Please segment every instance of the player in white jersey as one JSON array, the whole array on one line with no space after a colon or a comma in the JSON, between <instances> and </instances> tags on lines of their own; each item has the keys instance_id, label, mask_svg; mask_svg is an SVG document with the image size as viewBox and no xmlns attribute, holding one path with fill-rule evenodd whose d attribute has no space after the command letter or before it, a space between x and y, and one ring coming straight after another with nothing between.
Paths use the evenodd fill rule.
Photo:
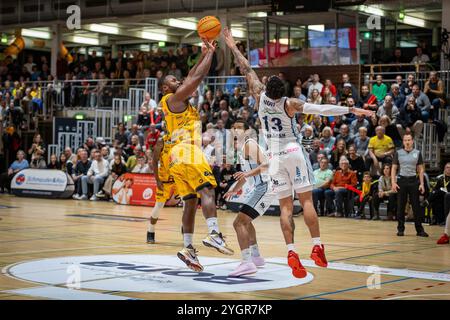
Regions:
<instances>
[{"instance_id":1,"label":"player in white jersey","mask_svg":"<svg viewBox=\"0 0 450 320\"><path fill-rule=\"evenodd\" d=\"M238 119L234 125L235 135L237 139L238 150L242 150L239 155L242 171L236 173L234 176L237 182L225 195L225 200L236 194L241 190L245 183L249 183L252 187L252 191L245 195L245 200L233 224L236 232L241 251L242 260L241 263L229 276L240 276L252 274L257 272L257 267L263 267L265 263L264 259L260 255L256 237L256 232L252 222L256 218L263 215L271 205L273 199L273 195L269 193L270 187L270 179L267 174L268 162L262 150L256 141L247 137L244 131L248 129L248 124L242 120Z\"/></svg>"},{"instance_id":2,"label":"player in white jersey","mask_svg":"<svg viewBox=\"0 0 450 320\"><path fill-rule=\"evenodd\" d=\"M271 76L268 81L266 87L261 83L256 73L252 70L248 61L239 51L229 29L225 28L223 32L224 39L233 54L242 74L246 76L249 90L256 100L255 106L258 110L258 114L266 141L269 149L269 173L272 179L279 200L281 212L280 221L288 252L288 264L291 268L294 276L298 278L306 277L307 273L300 261L294 245L294 235L295 225L293 219L293 203L292 194L296 193L303 208L305 222L310 232L314 244L310 258L314 260L316 265L323 267L328 265L325 255L324 247L321 243L318 217L313 205L312 192L314 181L309 158L301 145L299 132L296 128L295 113L316 114L327 116L334 116L352 113L369 117L374 113L368 110L330 105L316 105L304 102L298 99L284 97L284 83L276 76Z\"/></svg>"}]
</instances>

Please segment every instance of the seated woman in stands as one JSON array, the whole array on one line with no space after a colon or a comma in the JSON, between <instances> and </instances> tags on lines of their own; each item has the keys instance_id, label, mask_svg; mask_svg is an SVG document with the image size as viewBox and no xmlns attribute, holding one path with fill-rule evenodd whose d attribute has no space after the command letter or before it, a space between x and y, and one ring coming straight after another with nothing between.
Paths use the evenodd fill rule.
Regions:
<instances>
[{"instance_id":1,"label":"seated woman in stands","mask_svg":"<svg viewBox=\"0 0 450 320\"><path fill-rule=\"evenodd\" d=\"M375 216L379 216L379 210L380 204L386 200L388 201L387 210L387 214L388 220L392 220L396 217L397 199L397 193L392 191L391 168L391 164L384 164L382 170L382 176L380 176L378 183L378 192L374 192L373 203L374 210L375 212Z\"/></svg>"},{"instance_id":2,"label":"seated woman in stands","mask_svg":"<svg viewBox=\"0 0 450 320\"><path fill-rule=\"evenodd\" d=\"M50 157L50 160L48 164L47 165L47 169L53 169L58 170L60 169L60 165L57 158L56 154L52 154Z\"/></svg>"},{"instance_id":3,"label":"seated woman in stands","mask_svg":"<svg viewBox=\"0 0 450 320\"><path fill-rule=\"evenodd\" d=\"M28 150L28 154L31 155L31 161L30 166L31 168L40 169L46 168L46 164L44 158L44 156L46 149L45 145L39 133L36 133L33 139L32 147Z\"/></svg>"}]
</instances>

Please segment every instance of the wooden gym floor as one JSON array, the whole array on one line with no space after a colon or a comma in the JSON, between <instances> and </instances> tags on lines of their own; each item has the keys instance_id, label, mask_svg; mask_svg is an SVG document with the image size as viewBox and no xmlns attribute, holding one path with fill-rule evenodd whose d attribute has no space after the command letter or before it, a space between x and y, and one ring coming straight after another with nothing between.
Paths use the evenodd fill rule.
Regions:
<instances>
[{"instance_id":1,"label":"wooden gym floor","mask_svg":"<svg viewBox=\"0 0 450 320\"><path fill-rule=\"evenodd\" d=\"M44 284L17 279L9 273L11 265L28 261L59 257L107 255L160 255L175 256L182 243L180 234L181 208L163 208L156 231L157 245L146 245L145 238L147 223L144 218L149 216L151 208L114 205L109 202L99 202L21 198L7 195L0 195L0 299L45 299L42 295L21 295L16 290L39 287ZM416 238L413 224L407 224L405 238L396 237L396 222L360 220L324 217L320 219L322 237L329 261L347 265L376 266L383 268L406 269L444 274L450 272L450 245L437 246L436 241L444 229L438 226L424 226L431 238ZM82 289L90 292L140 299L347 299L450 299L450 279L426 280L406 275L398 276L380 274L380 289L367 289L368 273L336 269L309 267L308 271L315 277L310 283L280 289L218 293L203 292L186 294L176 293L158 293ZM283 262L286 252L277 217L261 217L255 223L260 248L265 258L281 257ZM311 241L302 217L296 217L296 245L302 259L309 259ZM239 260L238 245L232 224L235 214L219 210L219 221L221 229L236 252L231 258ZM203 217L198 211L194 241L200 251L200 260L205 257L224 258L218 253L199 244L207 230ZM179 267L183 268L181 261Z\"/></svg>"}]
</instances>

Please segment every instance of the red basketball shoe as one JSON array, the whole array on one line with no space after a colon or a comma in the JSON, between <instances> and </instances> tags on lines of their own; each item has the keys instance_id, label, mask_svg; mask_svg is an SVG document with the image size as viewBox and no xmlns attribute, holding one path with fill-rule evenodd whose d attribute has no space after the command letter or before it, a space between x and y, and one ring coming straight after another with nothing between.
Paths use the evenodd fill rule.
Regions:
<instances>
[{"instance_id":1,"label":"red basketball shoe","mask_svg":"<svg viewBox=\"0 0 450 320\"><path fill-rule=\"evenodd\" d=\"M306 277L307 273L306 269L302 265L298 256L294 251L290 250L288 253L288 265L291 267L293 276L297 278L302 278Z\"/></svg>"},{"instance_id":2,"label":"red basketball shoe","mask_svg":"<svg viewBox=\"0 0 450 320\"><path fill-rule=\"evenodd\" d=\"M437 242L437 244L449 244L450 240L449 236L448 235L444 233L439 239Z\"/></svg>"},{"instance_id":3,"label":"red basketball shoe","mask_svg":"<svg viewBox=\"0 0 450 320\"><path fill-rule=\"evenodd\" d=\"M328 263L325 254L324 246L323 244L321 245L315 245L312 250L311 256L310 256L313 261L314 259L315 264L318 266L323 267L327 267Z\"/></svg>"}]
</instances>

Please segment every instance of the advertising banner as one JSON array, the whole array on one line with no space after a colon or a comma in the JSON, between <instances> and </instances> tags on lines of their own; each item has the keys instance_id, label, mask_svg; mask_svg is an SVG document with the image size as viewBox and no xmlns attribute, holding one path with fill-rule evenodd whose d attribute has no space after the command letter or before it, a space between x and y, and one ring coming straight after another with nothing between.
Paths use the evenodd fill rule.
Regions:
<instances>
[{"instance_id":1,"label":"advertising banner","mask_svg":"<svg viewBox=\"0 0 450 320\"><path fill-rule=\"evenodd\" d=\"M26 169L17 173L13 178L11 184L11 190L13 194L17 196L32 197L55 198L67 198L71 197L74 191L74 184L72 178L64 172L59 170L41 169Z\"/></svg>"},{"instance_id":2,"label":"advertising banner","mask_svg":"<svg viewBox=\"0 0 450 320\"><path fill-rule=\"evenodd\" d=\"M149 206L154 207L156 200L156 192L157 188L156 181L153 174L126 173L119 177L115 182L112 189L112 196L114 201L118 204L126 205ZM165 206L177 206L180 202L179 198L174 192L170 199L166 202Z\"/></svg>"}]
</instances>

